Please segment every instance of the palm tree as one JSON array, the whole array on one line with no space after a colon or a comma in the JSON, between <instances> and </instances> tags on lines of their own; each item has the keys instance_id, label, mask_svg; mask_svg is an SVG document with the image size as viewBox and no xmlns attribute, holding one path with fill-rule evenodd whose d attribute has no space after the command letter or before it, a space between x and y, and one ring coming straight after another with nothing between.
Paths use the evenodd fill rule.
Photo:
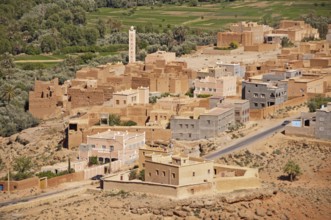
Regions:
<instances>
[{"instance_id":1,"label":"palm tree","mask_svg":"<svg viewBox=\"0 0 331 220\"><path fill-rule=\"evenodd\" d=\"M16 93L15 88L16 90L15 86L9 85L10 84L5 84L0 90L0 99L7 102L8 105L14 96L15 98Z\"/></svg>"},{"instance_id":2,"label":"palm tree","mask_svg":"<svg viewBox=\"0 0 331 220\"><path fill-rule=\"evenodd\" d=\"M287 173L291 182L294 180L295 180L296 176L300 175L301 174L301 170L298 164L297 165L294 161L290 160L286 163L286 164L283 169L284 172Z\"/></svg>"}]
</instances>

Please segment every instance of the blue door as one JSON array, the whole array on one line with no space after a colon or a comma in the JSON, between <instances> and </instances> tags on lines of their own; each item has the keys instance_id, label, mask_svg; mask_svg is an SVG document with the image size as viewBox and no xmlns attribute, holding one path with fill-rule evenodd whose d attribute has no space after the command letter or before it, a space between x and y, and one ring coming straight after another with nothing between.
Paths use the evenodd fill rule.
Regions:
<instances>
[{"instance_id":1,"label":"blue door","mask_svg":"<svg viewBox=\"0 0 331 220\"><path fill-rule=\"evenodd\" d=\"M0 191L3 191L4 189L4 187L1 183L0 185Z\"/></svg>"}]
</instances>

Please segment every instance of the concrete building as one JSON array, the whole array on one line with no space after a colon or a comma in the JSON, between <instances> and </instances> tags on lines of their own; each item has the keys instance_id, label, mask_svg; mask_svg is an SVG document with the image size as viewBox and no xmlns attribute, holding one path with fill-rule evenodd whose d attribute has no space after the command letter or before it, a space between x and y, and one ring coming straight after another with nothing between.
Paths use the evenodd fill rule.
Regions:
<instances>
[{"instance_id":1,"label":"concrete building","mask_svg":"<svg viewBox=\"0 0 331 220\"><path fill-rule=\"evenodd\" d=\"M321 109L316 110L316 112L310 113L301 113L301 115L300 119L296 119L291 122L291 124L287 125L285 128L285 134L288 135L301 136L305 137L309 137L327 140L331 140L331 102L329 102L326 106L322 106Z\"/></svg>"},{"instance_id":2,"label":"concrete building","mask_svg":"<svg viewBox=\"0 0 331 220\"><path fill-rule=\"evenodd\" d=\"M194 82L195 89L194 90L194 96L196 97L199 95L204 94L220 96L226 97L229 96L235 96L236 94L236 83L237 77L233 76L224 76L219 78L209 77L209 76L203 79L196 79Z\"/></svg>"},{"instance_id":3,"label":"concrete building","mask_svg":"<svg viewBox=\"0 0 331 220\"><path fill-rule=\"evenodd\" d=\"M270 82L266 83L262 82L261 83L255 82L242 81L242 99L246 99L249 100L251 109L259 109L264 108L270 106L281 104L287 100L287 83L281 82Z\"/></svg>"},{"instance_id":4,"label":"concrete building","mask_svg":"<svg viewBox=\"0 0 331 220\"><path fill-rule=\"evenodd\" d=\"M243 124L247 123L250 119L249 115L250 109L250 104L249 100L233 99L225 99L225 100L221 102L218 106L220 107L227 108L234 108L235 116L235 120L237 123L241 123Z\"/></svg>"},{"instance_id":5,"label":"concrete building","mask_svg":"<svg viewBox=\"0 0 331 220\"><path fill-rule=\"evenodd\" d=\"M196 184L213 181L213 162L198 158L191 158L187 156L165 156L157 154L151 154L146 156L145 157L145 181L150 182L162 184L175 185L181 185Z\"/></svg>"},{"instance_id":6,"label":"concrete building","mask_svg":"<svg viewBox=\"0 0 331 220\"><path fill-rule=\"evenodd\" d=\"M113 93L113 107L117 107L120 108L134 105L141 104L148 104L149 102L149 88L142 87L138 87L140 88L134 90L132 89L121 91Z\"/></svg>"},{"instance_id":7,"label":"concrete building","mask_svg":"<svg viewBox=\"0 0 331 220\"><path fill-rule=\"evenodd\" d=\"M208 76L211 77L217 78L225 76L234 76L242 78L245 76L245 72L246 68L238 63L227 63L217 62L215 66L206 67L199 70L198 70L197 74L197 78L200 79L208 77Z\"/></svg>"},{"instance_id":8,"label":"concrete building","mask_svg":"<svg viewBox=\"0 0 331 220\"><path fill-rule=\"evenodd\" d=\"M109 163L110 160L121 160L125 164L131 164L135 162L138 158L139 152L139 148L145 146L145 133L130 132L126 132L114 131L109 130L104 132L89 136L87 136L87 144L81 144L79 148L79 160L88 160L89 157L96 156L101 163Z\"/></svg>"},{"instance_id":9,"label":"concrete building","mask_svg":"<svg viewBox=\"0 0 331 220\"><path fill-rule=\"evenodd\" d=\"M217 136L221 132L226 131L230 125L234 124L235 120L234 113L234 108L223 108L217 107L209 110L205 110L196 108L192 115L182 116L173 116L170 121L170 126L172 134L172 139L183 140L196 140L205 138L209 138Z\"/></svg>"},{"instance_id":10,"label":"concrete building","mask_svg":"<svg viewBox=\"0 0 331 220\"><path fill-rule=\"evenodd\" d=\"M320 109L316 110L316 123L315 134L316 138L322 139L331 140L331 102L330 102L326 105L328 106L324 106Z\"/></svg>"},{"instance_id":11,"label":"concrete building","mask_svg":"<svg viewBox=\"0 0 331 220\"><path fill-rule=\"evenodd\" d=\"M136 61L136 31L132 25L129 30L129 63L135 63Z\"/></svg>"}]
</instances>

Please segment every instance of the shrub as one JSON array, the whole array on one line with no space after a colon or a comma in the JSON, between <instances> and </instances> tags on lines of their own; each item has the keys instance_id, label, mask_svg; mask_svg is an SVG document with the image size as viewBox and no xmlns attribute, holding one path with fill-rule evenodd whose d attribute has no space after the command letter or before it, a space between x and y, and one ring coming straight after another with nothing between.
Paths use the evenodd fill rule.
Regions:
<instances>
[{"instance_id":1,"label":"shrub","mask_svg":"<svg viewBox=\"0 0 331 220\"><path fill-rule=\"evenodd\" d=\"M91 156L93 157L89 157L89 161L88 165L90 166L94 165L98 165L99 164L97 156Z\"/></svg>"}]
</instances>

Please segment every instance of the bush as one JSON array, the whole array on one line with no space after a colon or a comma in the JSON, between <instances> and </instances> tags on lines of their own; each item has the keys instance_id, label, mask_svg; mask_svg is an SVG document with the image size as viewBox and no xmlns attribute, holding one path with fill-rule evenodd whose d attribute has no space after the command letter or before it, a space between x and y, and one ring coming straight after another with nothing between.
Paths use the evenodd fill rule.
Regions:
<instances>
[{"instance_id":1,"label":"bush","mask_svg":"<svg viewBox=\"0 0 331 220\"><path fill-rule=\"evenodd\" d=\"M144 169L140 171L138 177L139 180L145 181L145 170Z\"/></svg>"},{"instance_id":2,"label":"bush","mask_svg":"<svg viewBox=\"0 0 331 220\"><path fill-rule=\"evenodd\" d=\"M129 180L137 179L137 171L138 170L134 169L130 171L129 176Z\"/></svg>"},{"instance_id":3,"label":"bush","mask_svg":"<svg viewBox=\"0 0 331 220\"><path fill-rule=\"evenodd\" d=\"M122 121L121 124L123 126L133 126L137 125L137 123L131 120L127 121Z\"/></svg>"},{"instance_id":4,"label":"bush","mask_svg":"<svg viewBox=\"0 0 331 220\"><path fill-rule=\"evenodd\" d=\"M93 157L89 157L89 161L88 165L90 166L94 165L98 165L99 164L97 156L91 156Z\"/></svg>"}]
</instances>

